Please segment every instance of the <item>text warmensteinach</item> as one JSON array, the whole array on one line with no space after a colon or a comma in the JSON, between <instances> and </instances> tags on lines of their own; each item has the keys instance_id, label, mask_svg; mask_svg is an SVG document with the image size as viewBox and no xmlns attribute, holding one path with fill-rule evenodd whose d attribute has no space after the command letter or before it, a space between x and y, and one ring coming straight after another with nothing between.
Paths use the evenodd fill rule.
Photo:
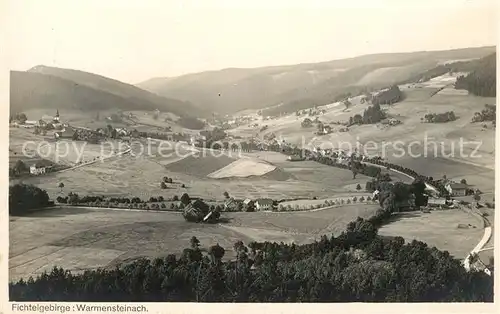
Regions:
<instances>
[{"instance_id":1,"label":"text warmensteinach","mask_svg":"<svg viewBox=\"0 0 500 314\"><path fill-rule=\"evenodd\" d=\"M78 311L99 312L147 312L146 306L142 305L135 306L123 305L102 305L104 306L96 305L91 305L79 304L81 305L76 305Z\"/></svg>"}]
</instances>

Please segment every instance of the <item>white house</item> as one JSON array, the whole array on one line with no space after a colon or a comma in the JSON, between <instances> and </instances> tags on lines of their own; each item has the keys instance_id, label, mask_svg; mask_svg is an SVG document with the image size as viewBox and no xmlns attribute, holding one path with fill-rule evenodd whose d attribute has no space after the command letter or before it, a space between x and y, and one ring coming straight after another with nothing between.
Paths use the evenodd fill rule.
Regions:
<instances>
[{"instance_id":1,"label":"white house","mask_svg":"<svg viewBox=\"0 0 500 314\"><path fill-rule=\"evenodd\" d=\"M257 199L255 203L255 208L256 206L257 210L269 210L273 208L274 202L272 199L265 198L263 199Z\"/></svg>"},{"instance_id":2,"label":"white house","mask_svg":"<svg viewBox=\"0 0 500 314\"><path fill-rule=\"evenodd\" d=\"M467 184L457 183L450 183L445 186L445 187L448 192L453 196L458 196L458 197L462 196L466 196L466 192L469 186Z\"/></svg>"},{"instance_id":3,"label":"white house","mask_svg":"<svg viewBox=\"0 0 500 314\"><path fill-rule=\"evenodd\" d=\"M41 161L39 161L30 166L30 174L35 175L39 175L44 174L53 166L49 163L51 162Z\"/></svg>"}]
</instances>

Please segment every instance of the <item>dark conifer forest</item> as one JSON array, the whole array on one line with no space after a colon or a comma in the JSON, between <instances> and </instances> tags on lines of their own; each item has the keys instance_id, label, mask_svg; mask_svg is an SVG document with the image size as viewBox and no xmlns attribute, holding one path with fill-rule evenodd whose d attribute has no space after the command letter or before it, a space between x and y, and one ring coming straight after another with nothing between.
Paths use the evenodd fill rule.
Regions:
<instances>
[{"instance_id":1,"label":"dark conifer forest","mask_svg":"<svg viewBox=\"0 0 500 314\"><path fill-rule=\"evenodd\" d=\"M465 76L462 76L458 78L455 84L455 89L464 89L468 91L474 95L486 97L496 97L496 52L482 59L477 62L477 66L474 71Z\"/></svg>"}]
</instances>

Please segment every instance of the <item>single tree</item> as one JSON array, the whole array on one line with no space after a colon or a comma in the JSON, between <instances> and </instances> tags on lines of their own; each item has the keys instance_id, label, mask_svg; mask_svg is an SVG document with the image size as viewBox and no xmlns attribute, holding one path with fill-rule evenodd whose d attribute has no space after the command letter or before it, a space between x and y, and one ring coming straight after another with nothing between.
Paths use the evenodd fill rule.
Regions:
<instances>
[{"instance_id":1,"label":"single tree","mask_svg":"<svg viewBox=\"0 0 500 314\"><path fill-rule=\"evenodd\" d=\"M65 186L63 182L60 182L58 186L61 190L61 193L64 187Z\"/></svg>"},{"instance_id":2,"label":"single tree","mask_svg":"<svg viewBox=\"0 0 500 314\"><path fill-rule=\"evenodd\" d=\"M200 243L200 242L194 235L190 240L190 244L192 249L197 249L199 247Z\"/></svg>"},{"instance_id":3,"label":"single tree","mask_svg":"<svg viewBox=\"0 0 500 314\"><path fill-rule=\"evenodd\" d=\"M460 183L465 184L467 184L467 182L465 178L463 179L461 179Z\"/></svg>"},{"instance_id":4,"label":"single tree","mask_svg":"<svg viewBox=\"0 0 500 314\"><path fill-rule=\"evenodd\" d=\"M356 187L356 190L360 191L362 188L360 184L358 183Z\"/></svg>"},{"instance_id":5,"label":"single tree","mask_svg":"<svg viewBox=\"0 0 500 314\"><path fill-rule=\"evenodd\" d=\"M180 200L182 204L186 205L190 203L191 201L191 200L188 194L186 193L185 193L181 196Z\"/></svg>"},{"instance_id":6,"label":"single tree","mask_svg":"<svg viewBox=\"0 0 500 314\"><path fill-rule=\"evenodd\" d=\"M23 161L19 160L18 160L15 165L14 167L14 171L19 174L23 173L28 171L29 169Z\"/></svg>"},{"instance_id":7,"label":"single tree","mask_svg":"<svg viewBox=\"0 0 500 314\"><path fill-rule=\"evenodd\" d=\"M166 183L162 181L160 185L161 189L167 189L167 187Z\"/></svg>"},{"instance_id":8,"label":"single tree","mask_svg":"<svg viewBox=\"0 0 500 314\"><path fill-rule=\"evenodd\" d=\"M229 197L229 194L226 190L223 194L226 199L230 198Z\"/></svg>"}]
</instances>

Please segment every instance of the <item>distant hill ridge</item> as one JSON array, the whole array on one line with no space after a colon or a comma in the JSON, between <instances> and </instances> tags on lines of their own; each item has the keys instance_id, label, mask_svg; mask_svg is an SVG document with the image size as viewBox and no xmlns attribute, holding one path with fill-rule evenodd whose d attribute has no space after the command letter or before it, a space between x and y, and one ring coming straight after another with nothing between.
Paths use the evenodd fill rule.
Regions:
<instances>
[{"instance_id":1,"label":"distant hill ridge","mask_svg":"<svg viewBox=\"0 0 500 314\"><path fill-rule=\"evenodd\" d=\"M50 67L39 65L25 72L19 71L11 71L11 109L16 111L37 108L49 108L91 110L105 110L109 109L130 110L153 110L158 109L163 112L170 112L180 116L191 117L203 111L189 102L160 96L141 89L135 86L102 76L77 70Z\"/></svg>"},{"instance_id":2,"label":"distant hill ridge","mask_svg":"<svg viewBox=\"0 0 500 314\"><path fill-rule=\"evenodd\" d=\"M283 103L282 108L290 106L297 108L332 102L345 94L386 87L397 82L411 79L436 67L439 63L447 61L480 58L495 52L495 47L480 47L438 51L424 51L408 53L388 53L367 55L346 59L323 62L253 68L229 68L221 70L187 74L178 77L154 78L136 85L160 95L189 101L205 109L225 113L231 113L247 109L259 109ZM393 68L384 75L377 75L373 81L361 84L363 77L372 72L383 68Z\"/></svg>"}]
</instances>

